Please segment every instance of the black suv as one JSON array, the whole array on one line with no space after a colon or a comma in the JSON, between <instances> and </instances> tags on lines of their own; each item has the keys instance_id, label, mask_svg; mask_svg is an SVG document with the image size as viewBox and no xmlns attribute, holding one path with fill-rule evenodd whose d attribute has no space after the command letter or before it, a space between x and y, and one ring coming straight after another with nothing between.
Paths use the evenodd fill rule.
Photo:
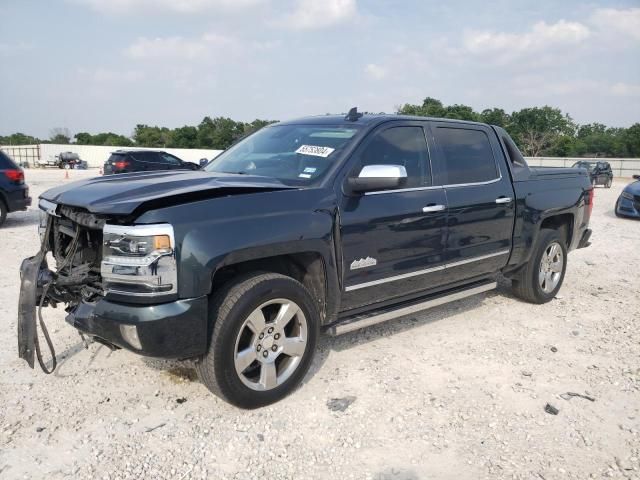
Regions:
<instances>
[{"instance_id":1,"label":"black suv","mask_svg":"<svg viewBox=\"0 0 640 480\"><path fill-rule=\"evenodd\" d=\"M104 165L104 175L122 173L146 171L169 170L179 169L184 170L197 170L200 168L197 164L185 161L175 156L163 151L151 150L119 150L112 153Z\"/></svg>"},{"instance_id":2,"label":"black suv","mask_svg":"<svg viewBox=\"0 0 640 480\"><path fill-rule=\"evenodd\" d=\"M613 173L609 162L603 161L577 161L571 168L583 168L587 170L590 176L592 185L602 185L606 188L610 188L613 180Z\"/></svg>"},{"instance_id":3,"label":"black suv","mask_svg":"<svg viewBox=\"0 0 640 480\"><path fill-rule=\"evenodd\" d=\"M5 153L0 150L0 226L4 223L7 213L20 210L26 210L31 204L31 200L28 187L25 183L23 170Z\"/></svg>"}]
</instances>

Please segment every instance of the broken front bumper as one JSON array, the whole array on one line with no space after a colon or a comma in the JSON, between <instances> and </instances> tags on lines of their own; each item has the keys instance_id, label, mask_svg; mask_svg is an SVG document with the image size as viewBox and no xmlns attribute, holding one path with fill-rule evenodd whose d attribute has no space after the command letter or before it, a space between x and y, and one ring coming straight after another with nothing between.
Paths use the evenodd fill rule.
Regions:
<instances>
[{"instance_id":1,"label":"broken front bumper","mask_svg":"<svg viewBox=\"0 0 640 480\"><path fill-rule=\"evenodd\" d=\"M207 322L208 296L194 298L156 305L137 305L116 303L103 299L96 302L82 302L67 315L66 321L83 333L105 343L121 347L142 355L162 358L183 359L201 355L206 352L208 335Z\"/></svg>"}]
</instances>

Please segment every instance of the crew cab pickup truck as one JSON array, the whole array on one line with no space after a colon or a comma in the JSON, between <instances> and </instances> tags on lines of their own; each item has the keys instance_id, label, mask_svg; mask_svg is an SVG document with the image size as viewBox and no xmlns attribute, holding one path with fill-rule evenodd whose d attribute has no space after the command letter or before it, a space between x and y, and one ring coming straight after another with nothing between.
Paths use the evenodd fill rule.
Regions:
<instances>
[{"instance_id":1,"label":"crew cab pickup truck","mask_svg":"<svg viewBox=\"0 0 640 480\"><path fill-rule=\"evenodd\" d=\"M201 380L211 391L239 407L254 408L280 400L299 384L310 366L320 331L339 334L493 289L500 274L511 279L517 296L536 305L552 300L562 285L569 251L589 245L593 189L586 169L530 168L505 130L481 123L394 115L363 115L352 109L348 115L310 117L265 127L224 152L201 171L160 171L93 178L51 189L39 197L42 213L40 253L23 261L19 317L19 353L33 368L37 308L65 303L68 322L84 335L107 345L161 358L194 359ZM56 271L47 268L47 253L55 258Z\"/></svg>"}]
</instances>

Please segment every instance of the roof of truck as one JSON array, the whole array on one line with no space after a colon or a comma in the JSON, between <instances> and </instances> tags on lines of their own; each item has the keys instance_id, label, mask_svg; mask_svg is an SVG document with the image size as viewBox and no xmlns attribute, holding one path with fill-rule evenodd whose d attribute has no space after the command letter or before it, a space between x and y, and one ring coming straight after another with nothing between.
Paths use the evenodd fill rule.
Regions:
<instances>
[{"instance_id":1,"label":"roof of truck","mask_svg":"<svg viewBox=\"0 0 640 480\"><path fill-rule=\"evenodd\" d=\"M373 126L386 121L397 120L404 120L423 121L427 120L438 121L444 121L453 123L483 125L487 124L472 121L443 118L428 117L381 113L379 114L372 114L366 113L355 120L348 120L345 113L336 115L332 114L304 117L280 122L275 125L291 125L295 124L316 125L362 125Z\"/></svg>"}]
</instances>

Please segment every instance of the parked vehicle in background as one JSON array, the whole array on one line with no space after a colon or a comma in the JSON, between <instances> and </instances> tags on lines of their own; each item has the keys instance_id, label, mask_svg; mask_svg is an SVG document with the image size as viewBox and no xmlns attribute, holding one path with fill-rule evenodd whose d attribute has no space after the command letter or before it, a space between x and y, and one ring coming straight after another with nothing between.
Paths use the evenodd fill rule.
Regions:
<instances>
[{"instance_id":1,"label":"parked vehicle in background","mask_svg":"<svg viewBox=\"0 0 640 480\"><path fill-rule=\"evenodd\" d=\"M632 175L635 181L626 186L621 193L615 205L615 214L619 217L640 218L640 175Z\"/></svg>"},{"instance_id":2,"label":"parked vehicle in background","mask_svg":"<svg viewBox=\"0 0 640 480\"><path fill-rule=\"evenodd\" d=\"M586 170L567 168L530 168L504 129L475 122L392 115L361 115L353 108L348 115L311 117L267 126L223 152L201 171L147 172L119 179L92 178L48 190L40 198L44 221L41 252L23 261L19 325L19 355L34 366L35 305L67 304L67 321L79 331L105 344L156 357L194 359L202 382L214 393L240 407L253 408L272 403L289 394L301 381L310 366L320 330L336 335L494 289L500 274L512 279L515 295L536 305L551 301L563 284L569 251L589 245L593 191ZM49 250L62 268L50 272L44 259Z\"/></svg>"},{"instance_id":3,"label":"parked vehicle in background","mask_svg":"<svg viewBox=\"0 0 640 480\"><path fill-rule=\"evenodd\" d=\"M176 156L160 150L117 150L112 153L104 165L104 175L134 172L168 170L197 170L201 167L194 163L184 161Z\"/></svg>"},{"instance_id":4,"label":"parked vehicle in background","mask_svg":"<svg viewBox=\"0 0 640 480\"><path fill-rule=\"evenodd\" d=\"M61 169L84 169L88 168L87 162L82 160L77 153L71 152L63 152L50 159L42 160L38 162L38 167L57 167Z\"/></svg>"},{"instance_id":5,"label":"parked vehicle in background","mask_svg":"<svg viewBox=\"0 0 640 480\"><path fill-rule=\"evenodd\" d=\"M8 213L21 210L26 210L31 204L31 199L29 195L29 189L25 182L24 171L4 152L0 150L0 226L4 223Z\"/></svg>"},{"instance_id":6,"label":"parked vehicle in background","mask_svg":"<svg viewBox=\"0 0 640 480\"><path fill-rule=\"evenodd\" d=\"M610 188L613 181L613 173L609 162L603 161L578 161L571 167L576 168L585 168L589 173L592 185L602 185L606 188Z\"/></svg>"}]
</instances>

